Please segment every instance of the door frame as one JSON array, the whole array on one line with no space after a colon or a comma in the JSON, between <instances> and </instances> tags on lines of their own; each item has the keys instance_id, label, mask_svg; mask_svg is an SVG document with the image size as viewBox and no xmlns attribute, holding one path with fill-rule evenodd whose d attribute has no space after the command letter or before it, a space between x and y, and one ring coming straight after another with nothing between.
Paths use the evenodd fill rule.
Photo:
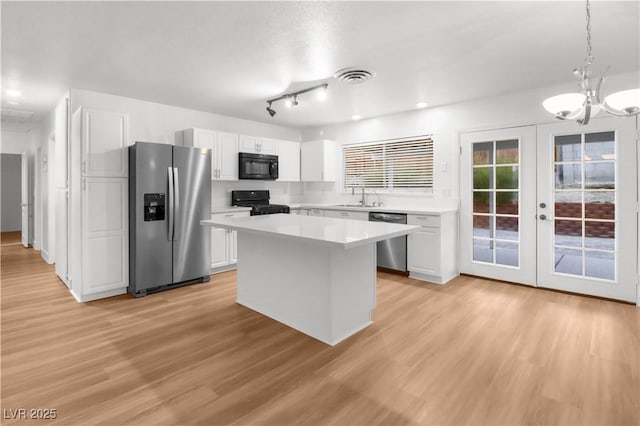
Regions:
<instances>
[{"instance_id":1,"label":"door frame","mask_svg":"<svg viewBox=\"0 0 640 426\"><path fill-rule=\"evenodd\" d=\"M29 184L29 157L27 152L22 152L21 155L21 226L21 242L24 247L28 248L30 244L30 222L29 217L31 212Z\"/></svg>"}]
</instances>

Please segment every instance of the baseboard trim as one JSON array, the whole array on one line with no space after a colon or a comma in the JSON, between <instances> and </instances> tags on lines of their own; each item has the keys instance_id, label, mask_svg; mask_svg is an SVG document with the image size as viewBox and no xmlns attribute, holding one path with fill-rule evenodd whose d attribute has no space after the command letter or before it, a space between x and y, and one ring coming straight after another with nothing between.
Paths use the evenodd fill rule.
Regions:
<instances>
[{"instance_id":1,"label":"baseboard trim","mask_svg":"<svg viewBox=\"0 0 640 426\"><path fill-rule=\"evenodd\" d=\"M41 256L44 261L48 264L52 264L54 263L52 259L50 259L50 257L47 251L43 249L41 249Z\"/></svg>"},{"instance_id":2,"label":"baseboard trim","mask_svg":"<svg viewBox=\"0 0 640 426\"><path fill-rule=\"evenodd\" d=\"M74 290L70 290L70 292L74 298L78 303L83 303L93 301L99 299L121 295L126 294L128 289L124 286L123 288L119 288L111 290L95 293L90 294L85 296L81 296L77 294Z\"/></svg>"}]
</instances>

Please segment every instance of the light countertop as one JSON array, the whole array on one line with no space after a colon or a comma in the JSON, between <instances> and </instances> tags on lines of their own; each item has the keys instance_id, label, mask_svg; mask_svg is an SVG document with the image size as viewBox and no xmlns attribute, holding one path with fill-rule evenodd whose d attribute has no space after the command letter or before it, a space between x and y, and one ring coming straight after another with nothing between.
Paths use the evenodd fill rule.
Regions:
<instances>
[{"instance_id":1,"label":"light countertop","mask_svg":"<svg viewBox=\"0 0 640 426\"><path fill-rule=\"evenodd\" d=\"M419 230L421 226L404 225L381 222L373 222L334 218L298 215L279 214L244 217L223 217L218 219L201 221L201 225L210 226L263 235L306 242L313 244L335 247L341 247L347 249L407 234Z\"/></svg>"}]
</instances>

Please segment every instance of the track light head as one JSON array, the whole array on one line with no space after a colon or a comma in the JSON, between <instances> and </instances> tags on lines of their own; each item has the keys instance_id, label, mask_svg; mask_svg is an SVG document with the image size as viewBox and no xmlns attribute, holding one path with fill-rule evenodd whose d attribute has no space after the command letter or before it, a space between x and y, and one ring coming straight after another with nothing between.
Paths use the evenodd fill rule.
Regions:
<instances>
[{"instance_id":1,"label":"track light head","mask_svg":"<svg viewBox=\"0 0 640 426\"><path fill-rule=\"evenodd\" d=\"M275 110L271 108L272 103L270 101L268 105L266 108L267 111L271 117L274 117L276 115L276 111Z\"/></svg>"}]
</instances>

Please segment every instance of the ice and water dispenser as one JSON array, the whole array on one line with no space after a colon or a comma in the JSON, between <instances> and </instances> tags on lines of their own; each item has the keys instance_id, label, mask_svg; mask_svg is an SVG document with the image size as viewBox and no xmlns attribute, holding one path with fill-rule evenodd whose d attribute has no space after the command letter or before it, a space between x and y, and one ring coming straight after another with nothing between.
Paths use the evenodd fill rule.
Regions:
<instances>
[{"instance_id":1,"label":"ice and water dispenser","mask_svg":"<svg viewBox=\"0 0 640 426\"><path fill-rule=\"evenodd\" d=\"M165 193L144 193L144 221L161 221L165 220Z\"/></svg>"}]
</instances>

